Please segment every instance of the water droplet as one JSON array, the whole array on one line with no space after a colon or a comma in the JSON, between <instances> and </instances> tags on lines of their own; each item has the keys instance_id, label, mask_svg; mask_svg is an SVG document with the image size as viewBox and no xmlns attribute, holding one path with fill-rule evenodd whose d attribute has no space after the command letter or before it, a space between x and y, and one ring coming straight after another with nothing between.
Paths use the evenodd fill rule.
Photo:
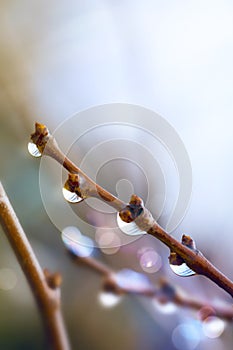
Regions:
<instances>
[{"instance_id":1,"label":"water droplet","mask_svg":"<svg viewBox=\"0 0 233 350\"><path fill-rule=\"evenodd\" d=\"M29 142L28 145L28 150L31 155L35 157L41 157L41 155L42 155L37 146L37 145L32 142Z\"/></svg>"},{"instance_id":2,"label":"water droplet","mask_svg":"<svg viewBox=\"0 0 233 350\"><path fill-rule=\"evenodd\" d=\"M139 249L138 254L140 257L140 264L142 268L145 272L152 273L159 271L162 265L162 260L160 255L152 248L148 248Z\"/></svg>"},{"instance_id":3,"label":"water droplet","mask_svg":"<svg viewBox=\"0 0 233 350\"><path fill-rule=\"evenodd\" d=\"M170 264L170 266L173 272L178 275L182 277L188 277L196 274L195 272L186 265L186 263L184 263L180 265L176 265Z\"/></svg>"},{"instance_id":4,"label":"water droplet","mask_svg":"<svg viewBox=\"0 0 233 350\"><path fill-rule=\"evenodd\" d=\"M103 306L108 308L113 307L118 304L121 300L121 296L108 292L101 292L98 297L99 301Z\"/></svg>"},{"instance_id":5,"label":"water droplet","mask_svg":"<svg viewBox=\"0 0 233 350\"><path fill-rule=\"evenodd\" d=\"M153 290L154 288L147 277L146 276L142 274L129 269L122 269L113 276L114 279L117 285L121 288L134 291L135 292L142 292L146 290Z\"/></svg>"},{"instance_id":6,"label":"water droplet","mask_svg":"<svg viewBox=\"0 0 233 350\"><path fill-rule=\"evenodd\" d=\"M120 217L119 213L117 213L117 223L121 231L128 235L134 236L135 235L139 235L146 234L148 233L139 229L139 228L133 220L131 223L127 223L123 221Z\"/></svg>"},{"instance_id":7,"label":"water droplet","mask_svg":"<svg viewBox=\"0 0 233 350\"><path fill-rule=\"evenodd\" d=\"M80 231L76 227L72 226L70 226L65 228L62 232L62 239L67 249L77 256L82 257L87 257L91 255L94 249L94 245L92 239L86 236L82 235Z\"/></svg>"},{"instance_id":8,"label":"water droplet","mask_svg":"<svg viewBox=\"0 0 233 350\"><path fill-rule=\"evenodd\" d=\"M172 314L176 312L177 311L177 307L174 303L170 302L162 303L155 299L153 300L153 304L157 311L158 311L163 314Z\"/></svg>"},{"instance_id":9,"label":"water droplet","mask_svg":"<svg viewBox=\"0 0 233 350\"><path fill-rule=\"evenodd\" d=\"M212 339L220 337L223 332L225 328L225 322L219 318L217 317L211 316L207 318L206 318L204 322L203 323L203 331L205 335L209 338L213 338Z\"/></svg>"},{"instance_id":10,"label":"water droplet","mask_svg":"<svg viewBox=\"0 0 233 350\"><path fill-rule=\"evenodd\" d=\"M79 197L75 192L72 192L68 190L65 188L62 189L62 190L64 198L69 202L72 203L77 203L83 201L83 198Z\"/></svg>"}]
</instances>

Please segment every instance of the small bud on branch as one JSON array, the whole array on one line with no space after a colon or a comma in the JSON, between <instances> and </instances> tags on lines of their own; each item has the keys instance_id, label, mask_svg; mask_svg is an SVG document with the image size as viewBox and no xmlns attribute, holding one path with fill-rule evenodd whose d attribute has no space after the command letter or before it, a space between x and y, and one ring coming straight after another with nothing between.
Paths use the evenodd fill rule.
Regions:
<instances>
[{"instance_id":1,"label":"small bud on branch","mask_svg":"<svg viewBox=\"0 0 233 350\"><path fill-rule=\"evenodd\" d=\"M40 149L45 154L55 159L71 173L78 174L85 179L85 185L89 190L89 195L100 199L106 202L115 209L119 211L122 220L129 220L125 222L129 222L134 221L141 230L144 231L158 239L162 242L169 248L171 252L177 254L176 259L182 259L185 263L194 273L208 277L211 280L233 297L233 282L222 273L201 254L198 250L194 249L194 244L188 236L183 236L183 242L181 243L169 234L161 227L160 227L147 208L146 210L141 199L134 195L131 199L130 203L126 204L122 201L101 187L92 180L80 169L62 153L53 137L49 133L48 129L42 124L36 123L36 129L34 134L32 134L31 139Z\"/></svg>"}]
</instances>

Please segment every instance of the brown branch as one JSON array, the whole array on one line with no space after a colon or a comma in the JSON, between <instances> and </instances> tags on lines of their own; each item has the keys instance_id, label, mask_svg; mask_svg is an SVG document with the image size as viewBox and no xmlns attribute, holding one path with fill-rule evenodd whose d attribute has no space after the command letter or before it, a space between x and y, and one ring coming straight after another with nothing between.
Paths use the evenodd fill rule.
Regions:
<instances>
[{"instance_id":1,"label":"brown branch","mask_svg":"<svg viewBox=\"0 0 233 350\"><path fill-rule=\"evenodd\" d=\"M134 221L140 229L155 237L165 244L171 251L170 261L178 266L184 263L197 274L206 276L233 297L233 282L222 273L213 265L196 249L190 243L191 238L187 236L183 236L182 242L180 242L169 234L161 227L158 224L149 211L145 208L141 199L137 196L133 195L128 205L98 185L92 180L80 169L72 162L67 158L59 148L55 139L49 132L46 126L42 124L36 123L36 130L31 136L31 140L36 144L40 152L53 158L61 164L70 174L76 174L75 177L70 176L66 185L84 199L88 197L95 197L104 201L114 208L119 211L122 220L126 222Z\"/></svg>"},{"instance_id":2,"label":"brown branch","mask_svg":"<svg viewBox=\"0 0 233 350\"><path fill-rule=\"evenodd\" d=\"M151 298L155 298L159 303L164 304L171 302L178 306L192 310L199 311L202 320L210 316L215 316L228 321L232 321L233 317L233 305L219 305L195 298L185 293L181 290L172 285L165 279L161 279L157 287L151 283L143 288L143 284L140 289L142 290L134 289L133 284L124 288L118 284L116 279L113 277L118 273L91 256L87 257L79 257L70 252L69 253L74 262L78 264L86 267L103 277L103 289L117 295L134 295Z\"/></svg>"},{"instance_id":3,"label":"brown branch","mask_svg":"<svg viewBox=\"0 0 233 350\"><path fill-rule=\"evenodd\" d=\"M40 310L48 341L50 347L55 350L67 350L70 348L60 309L60 290L61 278L58 273L52 274L47 271L43 272L28 240L8 198L1 183L0 184L0 222L12 247L20 265L27 279Z\"/></svg>"}]
</instances>

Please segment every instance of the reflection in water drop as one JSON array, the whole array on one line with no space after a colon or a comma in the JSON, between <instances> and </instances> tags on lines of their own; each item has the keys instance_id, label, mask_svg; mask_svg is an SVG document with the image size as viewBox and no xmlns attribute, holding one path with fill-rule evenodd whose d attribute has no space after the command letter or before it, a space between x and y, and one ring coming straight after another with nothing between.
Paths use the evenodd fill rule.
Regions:
<instances>
[{"instance_id":1,"label":"reflection in water drop","mask_svg":"<svg viewBox=\"0 0 233 350\"><path fill-rule=\"evenodd\" d=\"M72 192L68 190L65 188L62 189L62 190L64 198L69 202L72 203L77 203L82 201L84 199L80 197L74 192Z\"/></svg>"},{"instance_id":2,"label":"reflection in water drop","mask_svg":"<svg viewBox=\"0 0 233 350\"><path fill-rule=\"evenodd\" d=\"M125 234L133 236L134 235L139 235L146 234L147 232L140 230L136 223L132 221L131 223L127 223L123 221L120 217L119 213L117 213L117 223L122 232L126 233Z\"/></svg>"},{"instance_id":3,"label":"reflection in water drop","mask_svg":"<svg viewBox=\"0 0 233 350\"><path fill-rule=\"evenodd\" d=\"M184 263L180 265L176 265L170 264L170 266L173 272L178 275L182 277L186 277L191 276L196 274L195 272L186 265L186 263Z\"/></svg>"},{"instance_id":4,"label":"reflection in water drop","mask_svg":"<svg viewBox=\"0 0 233 350\"><path fill-rule=\"evenodd\" d=\"M121 296L113 294L114 293L106 292L101 292L98 297L99 301L103 306L108 308L113 307L118 304L121 300Z\"/></svg>"},{"instance_id":5,"label":"reflection in water drop","mask_svg":"<svg viewBox=\"0 0 233 350\"><path fill-rule=\"evenodd\" d=\"M91 255L94 249L94 245L92 239L86 236L82 235L80 231L75 227L73 226L69 226L71 227L66 227L62 232L62 239L67 249L77 256L82 257L87 257Z\"/></svg>"},{"instance_id":6,"label":"reflection in water drop","mask_svg":"<svg viewBox=\"0 0 233 350\"><path fill-rule=\"evenodd\" d=\"M223 332L225 328L225 324L223 320L217 317L212 316L205 319L205 321L203 323L203 331L205 335L209 338L213 338L212 339L220 337Z\"/></svg>"},{"instance_id":7,"label":"reflection in water drop","mask_svg":"<svg viewBox=\"0 0 233 350\"><path fill-rule=\"evenodd\" d=\"M35 157L40 157L41 155L41 153L38 148L37 145L32 142L29 142L28 145L28 150L31 155Z\"/></svg>"}]
</instances>

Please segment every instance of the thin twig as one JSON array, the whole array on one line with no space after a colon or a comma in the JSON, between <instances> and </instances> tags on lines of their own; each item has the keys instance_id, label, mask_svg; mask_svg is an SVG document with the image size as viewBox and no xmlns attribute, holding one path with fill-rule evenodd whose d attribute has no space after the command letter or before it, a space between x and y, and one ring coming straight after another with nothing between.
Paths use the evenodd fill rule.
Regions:
<instances>
[{"instance_id":1,"label":"thin twig","mask_svg":"<svg viewBox=\"0 0 233 350\"><path fill-rule=\"evenodd\" d=\"M66 185L69 189L85 198L90 197L96 197L104 201L117 210L118 210L123 221L128 222L134 221L140 229L155 237L165 244L170 250L171 254L169 258L171 263L178 265L184 263L197 274L206 276L233 297L233 282L217 269L211 262L206 259L200 251L194 248L192 239L188 236L183 236L181 243L169 234L161 227L158 224L149 211L145 208L141 199L133 194L128 205L98 185L92 180L80 169L72 161L67 158L59 148L55 139L49 132L46 126L42 124L36 123L36 130L31 136L31 140L36 144L40 152L55 159L71 174L68 179ZM72 174L78 174L75 178Z\"/></svg>"},{"instance_id":2,"label":"thin twig","mask_svg":"<svg viewBox=\"0 0 233 350\"><path fill-rule=\"evenodd\" d=\"M46 270L44 273L36 257L19 221L0 181L0 222L13 249L20 265L27 279L37 303L42 316L43 324L45 328L49 346L55 350L66 350L70 349L69 343L63 321L60 308L60 291L61 277L58 273L52 274Z\"/></svg>"},{"instance_id":3,"label":"thin twig","mask_svg":"<svg viewBox=\"0 0 233 350\"><path fill-rule=\"evenodd\" d=\"M157 287L152 284L141 285L141 290L134 289L133 282L130 286L130 283L125 287L120 286L114 277L118 273L93 257L81 257L74 255L71 251L69 253L75 263L86 267L103 277L103 289L111 292L117 295L134 295L156 299L159 303L164 304L171 302L178 306L192 310L199 311L202 320L210 316L215 316L232 322L233 317L233 305L219 305L195 298L181 290L181 289L174 286L165 279L161 279Z\"/></svg>"}]
</instances>

